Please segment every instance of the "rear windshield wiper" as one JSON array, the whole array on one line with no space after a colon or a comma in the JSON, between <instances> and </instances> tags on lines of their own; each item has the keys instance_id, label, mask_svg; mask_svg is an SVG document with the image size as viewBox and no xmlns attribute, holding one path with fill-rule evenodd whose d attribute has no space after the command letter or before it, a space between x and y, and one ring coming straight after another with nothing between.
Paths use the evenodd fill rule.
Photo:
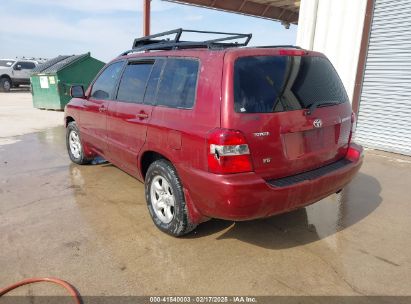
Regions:
<instances>
[{"instance_id":1,"label":"rear windshield wiper","mask_svg":"<svg viewBox=\"0 0 411 304\"><path fill-rule=\"evenodd\" d=\"M333 105L341 103L341 101L316 101L310 105L305 113L306 115L310 115L316 110L318 106L323 105Z\"/></svg>"}]
</instances>

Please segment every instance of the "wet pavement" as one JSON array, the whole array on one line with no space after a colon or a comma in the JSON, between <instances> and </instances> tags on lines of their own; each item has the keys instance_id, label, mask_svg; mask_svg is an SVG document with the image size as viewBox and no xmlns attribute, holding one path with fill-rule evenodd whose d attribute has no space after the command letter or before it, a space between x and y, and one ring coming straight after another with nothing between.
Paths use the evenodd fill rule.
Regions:
<instances>
[{"instance_id":1,"label":"wet pavement","mask_svg":"<svg viewBox=\"0 0 411 304\"><path fill-rule=\"evenodd\" d=\"M11 143L16 141L15 136L21 135L34 132L40 132L45 129L62 125L64 120L64 113L61 111L49 111L33 108L32 94L27 91L30 87L24 88L14 89L9 93L4 93L0 92L0 145Z\"/></svg>"},{"instance_id":2,"label":"wet pavement","mask_svg":"<svg viewBox=\"0 0 411 304\"><path fill-rule=\"evenodd\" d=\"M411 295L411 159L381 152L367 151L364 167L353 182L339 195L335 194L309 207L267 219L237 223L215 220L202 224L190 235L179 239L168 236L156 229L149 216L145 203L143 185L130 176L108 163L85 166L71 164L66 154L63 127L56 127L45 131L17 137L18 142L0 147L0 287L28 277L41 276L59 277L72 283L84 295L364 295ZM58 286L40 285L22 287L11 294L33 295L55 295L66 294Z\"/></svg>"}]
</instances>

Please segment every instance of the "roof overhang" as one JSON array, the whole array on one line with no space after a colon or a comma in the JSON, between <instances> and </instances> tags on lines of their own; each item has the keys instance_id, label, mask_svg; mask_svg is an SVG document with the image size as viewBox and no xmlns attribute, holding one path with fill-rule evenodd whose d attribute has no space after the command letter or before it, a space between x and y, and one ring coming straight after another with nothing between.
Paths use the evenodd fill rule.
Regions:
<instances>
[{"instance_id":1,"label":"roof overhang","mask_svg":"<svg viewBox=\"0 0 411 304\"><path fill-rule=\"evenodd\" d=\"M247 15L251 16L280 21L286 24L297 24L298 20L300 4L300 0L166 0L166 1L209 8Z\"/></svg>"}]
</instances>

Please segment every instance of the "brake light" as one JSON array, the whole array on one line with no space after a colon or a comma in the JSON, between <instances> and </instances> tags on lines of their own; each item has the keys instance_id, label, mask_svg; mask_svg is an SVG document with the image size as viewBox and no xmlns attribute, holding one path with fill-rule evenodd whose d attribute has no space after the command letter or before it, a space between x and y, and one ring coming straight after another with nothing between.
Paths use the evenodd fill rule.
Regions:
<instances>
[{"instance_id":1,"label":"brake light","mask_svg":"<svg viewBox=\"0 0 411 304\"><path fill-rule=\"evenodd\" d=\"M279 50L279 55L292 56L302 56L307 54L307 52L303 50L294 50L286 49L283 49Z\"/></svg>"},{"instance_id":2,"label":"brake light","mask_svg":"<svg viewBox=\"0 0 411 304\"><path fill-rule=\"evenodd\" d=\"M353 145L350 145L347 151L346 158L351 161L357 161L364 156L362 147L355 144L351 144Z\"/></svg>"},{"instance_id":3,"label":"brake light","mask_svg":"<svg viewBox=\"0 0 411 304\"><path fill-rule=\"evenodd\" d=\"M207 149L208 167L210 172L220 174L225 174L247 172L252 171L252 163L249 148L244 135L241 131L224 129L215 129L209 133L207 141Z\"/></svg>"},{"instance_id":4,"label":"brake light","mask_svg":"<svg viewBox=\"0 0 411 304\"><path fill-rule=\"evenodd\" d=\"M349 141L350 143L353 138L355 134L356 128L356 116L354 112L352 112L351 117L351 129Z\"/></svg>"}]
</instances>

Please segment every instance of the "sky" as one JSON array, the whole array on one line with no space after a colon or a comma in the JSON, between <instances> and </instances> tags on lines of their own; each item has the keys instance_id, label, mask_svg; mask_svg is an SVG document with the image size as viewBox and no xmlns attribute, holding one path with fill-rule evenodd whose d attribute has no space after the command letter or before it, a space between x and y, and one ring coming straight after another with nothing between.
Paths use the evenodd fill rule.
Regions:
<instances>
[{"instance_id":1,"label":"sky","mask_svg":"<svg viewBox=\"0 0 411 304\"><path fill-rule=\"evenodd\" d=\"M0 58L33 57L51 58L62 55L80 54L90 52L92 56L106 62L117 56L123 51L130 49L134 38L142 37L142 16L143 0L137 0L0 0L0 19L3 26L0 27ZM297 27L293 25L287 30L278 22L263 19L173 3L160 0L152 0L151 32L155 33L177 28L245 33L252 33L253 37L249 45L295 44Z\"/></svg>"}]
</instances>

